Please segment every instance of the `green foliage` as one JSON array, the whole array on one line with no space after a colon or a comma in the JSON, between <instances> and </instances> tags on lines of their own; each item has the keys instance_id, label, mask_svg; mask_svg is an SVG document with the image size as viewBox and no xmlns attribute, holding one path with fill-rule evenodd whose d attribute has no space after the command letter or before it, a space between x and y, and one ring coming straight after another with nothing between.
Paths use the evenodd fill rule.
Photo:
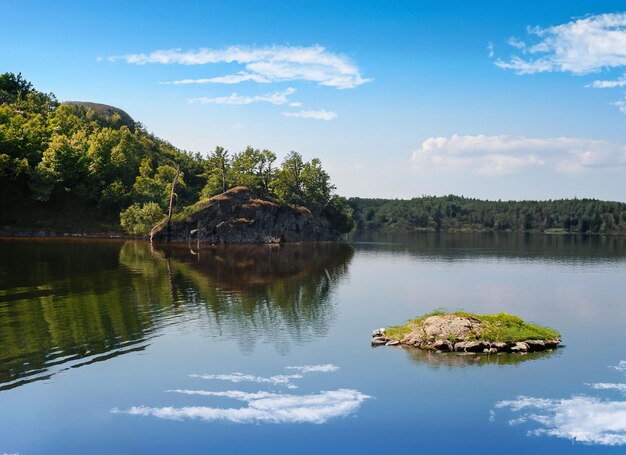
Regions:
<instances>
[{"instance_id":1,"label":"green foliage","mask_svg":"<svg viewBox=\"0 0 626 455\"><path fill-rule=\"evenodd\" d=\"M626 204L619 202L609 202L587 199L554 200L544 201L487 201L450 195L442 197L434 197L426 196L409 200L395 200L352 198L348 201L353 210L358 230L364 232L371 231L393 233L423 231L437 232L442 231L456 232L469 231L537 232L586 234L601 233L626 233Z\"/></svg>"},{"instance_id":2,"label":"green foliage","mask_svg":"<svg viewBox=\"0 0 626 455\"><path fill-rule=\"evenodd\" d=\"M143 204L135 203L120 213L120 223L125 232L134 235L145 235L159 222L164 219L165 215L160 206L157 203L151 202Z\"/></svg>"},{"instance_id":3,"label":"green foliage","mask_svg":"<svg viewBox=\"0 0 626 455\"><path fill-rule=\"evenodd\" d=\"M281 168L275 166L276 155L270 151L247 147L244 151L231 155L222 147L217 147L206 159L200 155L183 152L148 133L124 112L106 105L91 103L58 103L53 95L39 92L19 74L6 73L0 75L0 190L6 197L0 203L0 224L9 225L27 217L18 208L24 206L43 213L53 209L57 215L53 218L66 220L88 217L94 225L110 226L119 223L120 211L134 204L156 203L164 213L168 210L171 185L178 168L180 173L176 187L175 202L178 210L237 186L246 186L262 196L276 198L281 201L306 206L316 215L326 209L343 231L351 229L350 210L345 201L332 199L334 188L317 158L305 163L300 155L293 152L286 157ZM136 212L136 206L127 215Z\"/></svg>"},{"instance_id":4,"label":"green foliage","mask_svg":"<svg viewBox=\"0 0 626 455\"><path fill-rule=\"evenodd\" d=\"M481 335L481 340L500 341L514 341L535 340L558 339L560 336L559 332L549 328L525 322L519 317L505 313L497 313L499 314L481 315L473 316L482 321L485 327Z\"/></svg>"},{"instance_id":5,"label":"green foliage","mask_svg":"<svg viewBox=\"0 0 626 455\"><path fill-rule=\"evenodd\" d=\"M526 322L517 316L506 313L488 314L479 314L462 311L448 312L440 308L408 321L406 325L390 327L386 331L386 335L397 339L401 339L409 333L413 328L417 327L421 324L428 318L432 316L452 315L471 318L478 320L483 324L483 331L480 336L479 340L495 342L534 340L551 340L560 338L559 332L553 329Z\"/></svg>"}]
</instances>

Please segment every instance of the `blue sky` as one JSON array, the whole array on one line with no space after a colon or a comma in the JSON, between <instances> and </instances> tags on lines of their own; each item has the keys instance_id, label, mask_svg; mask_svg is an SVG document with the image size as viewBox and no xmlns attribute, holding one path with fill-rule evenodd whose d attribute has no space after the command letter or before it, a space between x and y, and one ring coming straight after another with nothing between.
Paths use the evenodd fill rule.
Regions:
<instances>
[{"instance_id":1,"label":"blue sky","mask_svg":"<svg viewBox=\"0 0 626 455\"><path fill-rule=\"evenodd\" d=\"M581 197L626 200L626 138L624 93L626 89L626 7L623 2L595 1L497 1L221 2L11 2L3 5L0 32L0 71L21 72L41 90L54 92L61 100L89 100L119 106L159 136L184 149L205 153L221 144L234 153L250 145L275 151L280 157L295 149L307 158L320 157L342 195L404 198L428 194L456 194L495 199Z\"/></svg>"}]
</instances>

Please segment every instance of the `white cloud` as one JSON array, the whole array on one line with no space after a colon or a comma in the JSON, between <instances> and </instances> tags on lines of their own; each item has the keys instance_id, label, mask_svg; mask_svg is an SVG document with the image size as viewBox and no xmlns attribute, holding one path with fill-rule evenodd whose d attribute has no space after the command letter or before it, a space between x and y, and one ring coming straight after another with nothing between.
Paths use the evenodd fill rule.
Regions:
<instances>
[{"instance_id":1,"label":"white cloud","mask_svg":"<svg viewBox=\"0 0 626 455\"><path fill-rule=\"evenodd\" d=\"M490 58L494 57L495 53L494 50L494 46L493 42L488 42L486 48L488 52L488 57Z\"/></svg>"},{"instance_id":2,"label":"white cloud","mask_svg":"<svg viewBox=\"0 0 626 455\"><path fill-rule=\"evenodd\" d=\"M329 121L335 119L338 115L334 112L323 109L321 110L305 110L297 112L283 112L283 116L298 118L304 118L320 120Z\"/></svg>"},{"instance_id":3,"label":"white cloud","mask_svg":"<svg viewBox=\"0 0 626 455\"><path fill-rule=\"evenodd\" d=\"M515 55L506 61L498 59L495 63L499 67L513 70L520 74L529 74L545 72L568 72L578 75L599 72L605 69L622 67L626 66L626 13L616 13L590 16L585 18L575 20L561 25L545 28L536 27L528 29L529 34L539 39L534 44L521 46L522 42L514 38L508 42L515 47L535 57L521 58Z\"/></svg>"},{"instance_id":4,"label":"white cloud","mask_svg":"<svg viewBox=\"0 0 626 455\"><path fill-rule=\"evenodd\" d=\"M162 64L203 65L223 63L243 65L245 72L216 78L204 79L202 83L216 82L227 83L236 83L248 80L257 81L270 81L274 82L302 80L342 89L354 88L371 80L361 75L359 68L344 55L331 52L320 45L314 46L271 46L259 47L233 46L222 49L201 49L186 51L179 49L159 50L146 54L133 54L109 57L108 61L116 61L120 60L139 65L151 63Z\"/></svg>"},{"instance_id":5,"label":"white cloud","mask_svg":"<svg viewBox=\"0 0 626 455\"><path fill-rule=\"evenodd\" d=\"M250 401L265 398L271 398L283 395L270 392L262 392L264 391L250 393L241 391L218 391L220 392L200 390L176 389L174 390L167 390L166 392L176 393L188 395L210 396L231 398L242 401Z\"/></svg>"},{"instance_id":6,"label":"white cloud","mask_svg":"<svg viewBox=\"0 0 626 455\"><path fill-rule=\"evenodd\" d=\"M523 51L526 49L526 43L514 37L510 37L507 41L507 43L513 47L514 47Z\"/></svg>"},{"instance_id":7,"label":"white cloud","mask_svg":"<svg viewBox=\"0 0 626 455\"><path fill-rule=\"evenodd\" d=\"M612 367L615 369L622 372L626 372L626 361L622 360L623 361L620 361L618 365Z\"/></svg>"},{"instance_id":8,"label":"white cloud","mask_svg":"<svg viewBox=\"0 0 626 455\"><path fill-rule=\"evenodd\" d=\"M316 365L292 366L285 367L289 370L295 370L299 371L303 373L316 372L323 372L323 373L336 371L340 368L335 365L331 364L320 364Z\"/></svg>"},{"instance_id":9,"label":"white cloud","mask_svg":"<svg viewBox=\"0 0 626 455\"><path fill-rule=\"evenodd\" d=\"M307 423L322 424L333 418L344 417L354 413L369 396L353 389L339 389L310 395L264 394L260 397L242 392L237 391L223 392L221 396L230 397L247 402L247 406L240 408L225 408L201 406L178 407L157 407L135 406L125 410L112 409L112 413L155 417L163 419L178 420L198 419L206 421L215 421L222 420L237 423Z\"/></svg>"},{"instance_id":10,"label":"white cloud","mask_svg":"<svg viewBox=\"0 0 626 455\"><path fill-rule=\"evenodd\" d=\"M589 386L597 390L614 390L618 391L622 393L626 393L626 384L620 383L593 383L588 385L591 385Z\"/></svg>"},{"instance_id":11,"label":"white cloud","mask_svg":"<svg viewBox=\"0 0 626 455\"><path fill-rule=\"evenodd\" d=\"M495 408L507 408L514 412L525 411L531 411L509 422L514 425L529 422L538 423L541 427L530 431L529 435L548 435L583 443L615 446L626 444L626 401L604 401L593 397L577 396L567 399L545 399L521 396L514 400L497 402Z\"/></svg>"},{"instance_id":12,"label":"white cloud","mask_svg":"<svg viewBox=\"0 0 626 455\"><path fill-rule=\"evenodd\" d=\"M216 83L227 84L237 84L246 81L253 81L259 83L270 83L270 80L261 76L242 71L238 73L231 75L210 78L192 79L185 79L169 82L165 82L165 84L179 85L202 84Z\"/></svg>"},{"instance_id":13,"label":"white cloud","mask_svg":"<svg viewBox=\"0 0 626 455\"><path fill-rule=\"evenodd\" d=\"M327 373L337 371L338 367L332 364L321 364L317 365L291 366L285 368L288 370L294 370L299 372L298 374L276 375L265 377L241 373L219 374L204 374L200 375L196 374L190 375L192 377L210 380L215 380L226 381L234 383L249 382L271 384L277 386L285 386L292 389L298 388L291 380L303 378L304 374L315 372Z\"/></svg>"},{"instance_id":14,"label":"white cloud","mask_svg":"<svg viewBox=\"0 0 626 455\"><path fill-rule=\"evenodd\" d=\"M588 87L599 88L613 88L622 87L626 86L626 74L618 79L614 80L597 80L592 83L588 85Z\"/></svg>"},{"instance_id":15,"label":"white cloud","mask_svg":"<svg viewBox=\"0 0 626 455\"><path fill-rule=\"evenodd\" d=\"M206 97L192 98L188 100L190 103L209 104L243 105L262 102L265 102L276 105L281 105L289 103L288 97L297 91L293 88L289 87L287 89L277 92L262 95L250 96L243 96L233 93L228 96L209 98L211 97Z\"/></svg>"},{"instance_id":16,"label":"white cloud","mask_svg":"<svg viewBox=\"0 0 626 455\"><path fill-rule=\"evenodd\" d=\"M626 114L626 98L623 99L615 102L612 104L617 107L622 113Z\"/></svg>"},{"instance_id":17,"label":"white cloud","mask_svg":"<svg viewBox=\"0 0 626 455\"><path fill-rule=\"evenodd\" d=\"M233 373L229 374L205 374L199 375L195 374L190 376L192 377L210 380L226 381L234 383L248 382L272 384L276 386L285 386L293 389L298 388L292 382L293 379L300 379L304 376L300 374L284 375L276 375L268 377L255 376L253 375L238 373Z\"/></svg>"},{"instance_id":18,"label":"white cloud","mask_svg":"<svg viewBox=\"0 0 626 455\"><path fill-rule=\"evenodd\" d=\"M222 420L237 423L309 423L322 424L333 418L344 417L354 413L369 396L352 389L341 389L305 395L284 394L264 391L250 392L237 390L223 391L177 389L166 391L190 396L221 397L245 402L248 406L239 408L227 408L203 406L169 407L157 407L135 406L125 410L115 408L110 411L116 414L125 414L156 417L163 419L177 420L198 419L206 421L215 421ZM223 380L237 383L242 382L267 383L277 385L285 385L290 388L295 388L290 379L302 378L307 372L327 373L337 371L338 367L332 364L320 364L288 367L286 369L298 371L302 374L286 375L278 375L266 377L238 373L214 375L191 375L199 378Z\"/></svg>"},{"instance_id":19,"label":"white cloud","mask_svg":"<svg viewBox=\"0 0 626 455\"><path fill-rule=\"evenodd\" d=\"M478 135L472 136L454 135L450 137L433 137L426 139L412 155L412 161L418 170L445 172L459 170L467 171L482 175L501 175L517 173L530 169L550 169L558 172L577 173L592 169L601 169L622 168L625 164L624 160L625 154L623 146L602 141L562 137L558 138L532 138L501 135L497 136Z\"/></svg>"}]
</instances>

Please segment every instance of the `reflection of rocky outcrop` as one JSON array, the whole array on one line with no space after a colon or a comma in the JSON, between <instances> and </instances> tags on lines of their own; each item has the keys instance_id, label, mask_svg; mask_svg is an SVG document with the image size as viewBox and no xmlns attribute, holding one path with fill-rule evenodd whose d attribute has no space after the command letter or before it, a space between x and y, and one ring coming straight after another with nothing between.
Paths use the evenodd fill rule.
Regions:
<instances>
[{"instance_id":1,"label":"reflection of rocky outcrop","mask_svg":"<svg viewBox=\"0 0 626 455\"><path fill-rule=\"evenodd\" d=\"M0 390L47 378L58 372L145 348L153 334L167 325L192 319L204 325L206 336L237 340L243 352L251 352L256 342L266 342L280 351L288 349L291 342L301 342L325 334L333 318L332 288L346 272L354 250L346 244L330 244L207 248L193 254L188 250L174 247L154 251L148 243L137 242L30 239L26 241L0 242L0 276L3 285L0 291Z\"/></svg>"},{"instance_id":2,"label":"reflection of rocky outcrop","mask_svg":"<svg viewBox=\"0 0 626 455\"><path fill-rule=\"evenodd\" d=\"M306 208L283 203L267 198L260 198L245 187L236 187L197 205L192 212L180 220L173 220L169 226L166 222L157 225L150 234L152 242L180 242L235 243L275 243L332 240L337 239L341 233L336 231L325 216L316 217Z\"/></svg>"},{"instance_id":3,"label":"reflection of rocky outcrop","mask_svg":"<svg viewBox=\"0 0 626 455\"><path fill-rule=\"evenodd\" d=\"M555 355L555 351L548 351L519 354L485 354L444 352L428 351L417 348L402 348L407 352L411 359L417 363L426 364L431 367L436 368L445 367L449 368L475 366L494 365L514 365L522 362L535 360L546 359L551 356Z\"/></svg>"},{"instance_id":4,"label":"reflection of rocky outcrop","mask_svg":"<svg viewBox=\"0 0 626 455\"><path fill-rule=\"evenodd\" d=\"M320 243L296 245L246 245L212 246L193 252L179 246L155 247L155 251L167 261L172 273L171 280L175 301L183 295L205 305L208 330L222 337L237 339L243 352L251 352L258 341L272 344L280 351L288 350L290 341L302 342L325 334L334 316L332 300L332 288L345 274L354 250L349 245L341 243Z\"/></svg>"}]
</instances>

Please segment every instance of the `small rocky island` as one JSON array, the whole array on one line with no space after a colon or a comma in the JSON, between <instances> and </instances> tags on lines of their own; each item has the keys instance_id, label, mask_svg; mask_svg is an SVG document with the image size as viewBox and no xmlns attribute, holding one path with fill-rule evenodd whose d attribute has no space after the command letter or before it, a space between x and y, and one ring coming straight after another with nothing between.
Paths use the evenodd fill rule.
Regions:
<instances>
[{"instance_id":1,"label":"small rocky island","mask_svg":"<svg viewBox=\"0 0 626 455\"><path fill-rule=\"evenodd\" d=\"M482 315L463 312L448 313L441 311L436 311L408 321L407 325L375 330L372 335L371 346L394 346L413 347L425 350L445 352L464 352L493 354L500 353L522 353L552 350L560 345L560 333L552 329L528 323L516 316L505 313Z\"/></svg>"},{"instance_id":2,"label":"small rocky island","mask_svg":"<svg viewBox=\"0 0 626 455\"><path fill-rule=\"evenodd\" d=\"M283 203L269 197L261 197L246 187L238 186L197 204L174 216L170 223L166 220L154 227L150 235L151 242L193 242L213 244L231 243L246 244L288 243L336 240L351 229L344 216L333 207L329 205L315 215L306 207Z\"/></svg>"}]
</instances>

